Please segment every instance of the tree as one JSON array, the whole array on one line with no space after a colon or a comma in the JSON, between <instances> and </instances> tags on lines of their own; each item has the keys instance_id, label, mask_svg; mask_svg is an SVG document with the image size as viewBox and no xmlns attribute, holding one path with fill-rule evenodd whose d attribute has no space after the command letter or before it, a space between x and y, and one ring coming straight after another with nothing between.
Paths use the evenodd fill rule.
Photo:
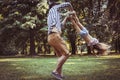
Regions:
<instances>
[{"instance_id":1,"label":"tree","mask_svg":"<svg viewBox=\"0 0 120 80\"><path fill-rule=\"evenodd\" d=\"M108 16L109 18L108 12L109 14L108 10L108 6L107 8L108 4L108 0L71 0L71 2L73 6L73 7L75 10L76 11L81 23L89 30L89 32L92 36L97 38L97 40L98 38L100 42L111 43L111 35L112 31L111 27L108 22L109 22ZM89 49L88 48L88 53L90 53Z\"/></svg>"},{"instance_id":2,"label":"tree","mask_svg":"<svg viewBox=\"0 0 120 80\"><path fill-rule=\"evenodd\" d=\"M20 53L33 55L34 54L38 54L39 52L44 53L50 53L50 48L47 42L47 26L46 28L47 23L46 19L47 15L46 12L48 11L48 7L46 4L46 0L1 0L0 3L0 54L6 54L4 55L11 54L9 55L14 54ZM119 52L120 48L119 40L120 34L119 26L120 24L120 12L119 8L120 6L120 0L69 0L72 4L74 9L77 13L78 17L80 21L89 31L92 36L97 38L101 41L99 42L105 42L112 45L114 47L111 47L117 51L115 52ZM67 28L67 30L63 33L68 37L66 37L69 41L71 45L72 53L75 53L76 51L76 45L75 45L77 37L74 33L76 32L71 28ZM65 26L72 27L71 23L70 25L67 25Z\"/></svg>"},{"instance_id":3,"label":"tree","mask_svg":"<svg viewBox=\"0 0 120 80\"><path fill-rule=\"evenodd\" d=\"M120 53L120 42L119 44L120 38L119 40L120 34L120 27L119 29L120 25L120 9L119 11L120 4L120 0L116 0L112 1L114 0L109 0L108 5L109 16L108 16L110 21L109 22L110 25L113 31L112 30L113 38L112 36L112 41L115 47L115 52Z\"/></svg>"},{"instance_id":4,"label":"tree","mask_svg":"<svg viewBox=\"0 0 120 80\"><path fill-rule=\"evenodd\" d=\"M34 54L35 52L35 46L36 48L35 43L36 39L35 37L39 35L35 35L38 31L46 25L45 22L47 21L44 21L46 13L45 15L44 11L48 9L46 7L42 5L41 7L41 4L42 4L44 0L43 1L39 0L33 0L35 1L29 0L23 0L25 1L17 0L4 0L0 1L0 10L1 8L0 13L1 13L0 16L0 28L1 28L0 30L1 34L0 34L2 37L0 39L1 43L0 45L4 48L2 49L3 53L6 53L5 50L9 50L6 48L8 47L10 51L11 50L16 50L18 54L19 50L20 52L24 52L21 50L28 49L28 48L26 47L31 46L30 49L30 54ZM11 45L11 49L10 46L4 44L8 44ZM3 44L2 40L3 41L5 42ZM3 36L6 34L7 36ZM8 32L9 35L7 35ZM5 38L6 41L4 41ZM11 42L11 43L8 42L12 41ZM11 44L15 43L14 44L14 45ZM30 45L27 44L31 43L30 44ZM40 9L41 8L41 11Z\"/></svg>"}]
</instances>

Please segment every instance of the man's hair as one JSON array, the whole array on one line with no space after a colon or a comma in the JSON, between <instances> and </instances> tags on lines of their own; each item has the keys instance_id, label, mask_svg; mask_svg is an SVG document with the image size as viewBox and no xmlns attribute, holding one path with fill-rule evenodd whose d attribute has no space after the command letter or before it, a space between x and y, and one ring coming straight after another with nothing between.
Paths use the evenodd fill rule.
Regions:
<instances>
[{"instance_id":1,"label":"man's hair","mask_svg":"<svg viewBox=\"0 0 120 80\"><path fill-rule=\"evenodd\" d=\"M48 5L52 5L50 4L55 3L61 0L47 0Z\"/></svg>"},{"instance_id":2,"label":"man's hair","mask_svg":"<svg viewBox=\"0 0 120 80\"><path fill-rule=\"evenodd\" d=\"M65 2L69 2L71 0L64 0Z\"/></svg>"},{"instance_id":3,"label":"man's hair","mask_svg":"<svg viewBox=\"0 0 120 80\"><path fill-rule=\"evenodd\" d=\"M48 6L49 4L49 9L50 9L54 6L59 4L61 4L57 2L60 0L47 0Z\"/></svg>"}]
</instances>

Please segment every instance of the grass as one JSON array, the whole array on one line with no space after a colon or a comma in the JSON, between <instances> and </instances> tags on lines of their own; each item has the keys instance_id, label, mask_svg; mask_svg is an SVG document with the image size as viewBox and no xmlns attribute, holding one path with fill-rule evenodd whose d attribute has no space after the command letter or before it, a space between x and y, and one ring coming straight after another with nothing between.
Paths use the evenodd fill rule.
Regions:
<instances>
[{"instance_id":1,"label":"grass","mask_svg":"<svg viewBox=\"0 0 120 80\"><path fill-rule=\"evenodd\" d=\"M92 56L71 56L64 65L63 69L64 75L67 77L63 80L119 80L120 78L120 55L113 55L109 56L98 57ZM0 80L56 80L55 78L50 75L51 71L55 68L57 59L56 57L35 57L33 58L1 58L0 61Z\"/></svg>"}]
</instances>

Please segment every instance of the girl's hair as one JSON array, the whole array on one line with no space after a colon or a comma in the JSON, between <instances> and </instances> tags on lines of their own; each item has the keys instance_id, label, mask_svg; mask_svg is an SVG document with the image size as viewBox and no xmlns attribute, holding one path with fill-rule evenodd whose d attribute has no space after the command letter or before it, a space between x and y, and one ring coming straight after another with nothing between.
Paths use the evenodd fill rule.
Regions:
<instances>
[{"instance_id":1,"label":"girl's hair","mask_svg":"<svg viewBox=\"0 0 120 80\"><path fill-rule=\"evenodd\" d=\"M103 43L99 43L95 45L93 45L93 50L98 50L97 51L99 55L100 54L105 55L109 53L107 52L110 47L109 45ZM94 52L95 51L93 51L93 52Z\"/></svg>"}]
</instances>

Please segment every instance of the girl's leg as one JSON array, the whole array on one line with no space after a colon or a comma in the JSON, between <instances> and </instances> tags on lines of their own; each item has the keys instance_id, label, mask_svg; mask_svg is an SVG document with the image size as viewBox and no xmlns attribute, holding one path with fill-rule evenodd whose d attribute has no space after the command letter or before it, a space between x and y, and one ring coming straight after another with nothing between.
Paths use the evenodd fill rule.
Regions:
<instances>
[{"instance_id":1,"label":"girl's leg","mask_svg":"<svg viewBox=\"0 0 120 80\"><path fill-rule=\"evenodd\" d=\"M73 23L74 27L79 35L80 34L83 39L84 39L89 46L90 44L95 44L98 43L99 41L91 36L91 35L88 33L88 30L86 28L81 25L81 23L77 20L77 17L76 18L73 17L73 18L71 18L71 21ZM76 21L77 20L77 21Z\"/></svg>"},{"instance_id":2,"label":"girl's leg","mask_svg":"<svg viewBox=\"0 0 120 80\"><path fill-rule=\"evenodd\" d=\"M92 37L93 36L90 36L87 32L82 30L79 26L78 23L77 25L74 19L71 19L72 24L73 24L75 29L77 33L81 35L87 43L90 42L90 41Z\"/></svg>"}]
</instances>

